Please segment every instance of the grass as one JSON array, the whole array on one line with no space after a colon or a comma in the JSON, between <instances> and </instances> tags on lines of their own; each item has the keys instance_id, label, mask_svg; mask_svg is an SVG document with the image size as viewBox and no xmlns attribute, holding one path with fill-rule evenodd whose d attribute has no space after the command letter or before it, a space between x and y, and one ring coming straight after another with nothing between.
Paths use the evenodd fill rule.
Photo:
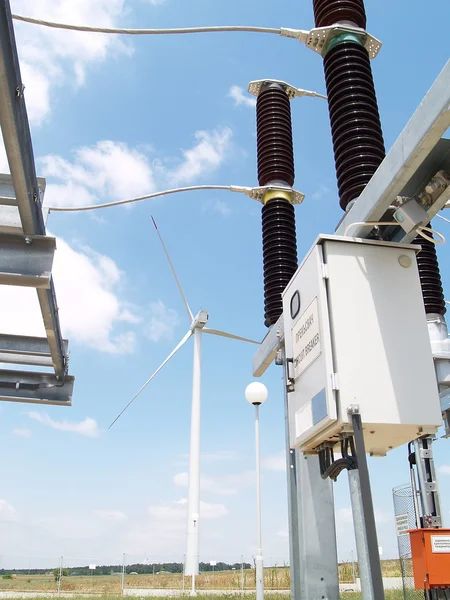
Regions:
<instances>
[{"instance_id":1,"label":"grass","mask_svg":"<svg viewBox=\"0 0 450 600\"><path fill-rule=\"evenodd\" d=\"M243 573L239 570L208 572L200 574L196 579L196 587L200 590L222 590L237 591L243 588L247 590L255 589L255 570L246 568ZM121 575L108 575L106 576L67 576L62 578L61 587L61 592L96 593L100 595L121 595ZM52 574L44 575L21 575L13 575L12 579L0 579L0 590L47 592L57 592L57 585ZM179 573L174 574L147 575L135 575L127 574L125 578L125 589L170 589L183 591L183 576ZM288 567L268 567L264 569L265 590L288 590L290 586L290 576ZM382 561L383 577L401 577L399 561L395 560ZM353 581L352 563L341 563L339 567L339 579L341 583L348 583ZM186 578L185 584L188 589L190 582L190 578ZM342 598L353 599L348 594ZM356 575L358 577L357 565L355 565ZM352 597L357 600L358 596Z\"/></svg>"},{"instance_id":2,"label":"grass","mask_svg":"<svg viewBox=\"0 0 450 600\"><path fill-rule=\"evenodd\" d=\"M202 600L236 600L236 595L232 594L214 595L201 595ZM386 600L403 600L403 590L388 590L385 592L386 596ZM340 600L362 600L362 597L360 593L345 593L340 595ZM106 595L101 596L102 600L123 600L123 597L119 595L106 594ZM270 596L270 600L286 600L286 594L274 594ZM167 597L162 597L152 596L150 600L167 600ZM245 596L246 600L255 600L255 594L250 594ZM27 599L30 600L46 600L45 596L34 599ZM74 600L76 600L78 596L74 596ZM182 596L183 598L187 598L189 596ZM80 595L79 600L83 600ZM50 596L47 600L51 600Z\"/></svg>"}]
</instances>

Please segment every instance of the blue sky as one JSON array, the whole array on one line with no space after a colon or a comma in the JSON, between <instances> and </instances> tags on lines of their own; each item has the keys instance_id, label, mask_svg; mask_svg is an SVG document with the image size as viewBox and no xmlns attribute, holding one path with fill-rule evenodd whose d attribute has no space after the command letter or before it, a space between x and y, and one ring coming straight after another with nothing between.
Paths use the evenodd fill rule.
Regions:
<instances>
[{"instance_id":1,"label":"blue sky","mask_svg":"<svg viewBox=\"0 0 450 600\"><path fill-rule=\"evenodd\" d=\"M119 562L124 551L137 560L182 556L185 544L185 507L193 344L188 343L109 432L107 426L188 329L183 306L151 222L154 214L193 311L208 309L212 326L259 340L264 336L260 214L258 203L239 194L197 192L91 213L50 215L47 230L59 239L54 274L64 334L70 338L70 372L77 377L72 409L3 403L1 407L1 446L3 454L0 518L2 564L28 564L28 557L71 557L71 561ZM250 80L270 77L325 94L322 59L295 41L272 36L237 34L128 38L52 31L21 23L16 28L38 174L47 178L46 205L79 205L116 200L174 186L206 183L256 186L255 106L245 91ZM204 340L202 394L202 492L201 559L238 560L255 552L253 413L242 395L251 378L252 346L209 336ZM448 58L446 20L435 17L448 11L447 1L436 0L432 12L423 3L367 1L368 30L384 42L382 51L372 64L387 148L391 146ZM151 27L240 24L309 29L313 26L311 2L164 0L16 0L11 3L15 12L59 21L108 26ZM305 255L318 233L331 233L340 218L327 110L324 100L303 98L292 103L297 188L307 194L304 204L296 209L299 257ZM270 396L262 411L264 555L279 563L288 558L281 371L273 365L263 378ZM406 448L370 462L380 542L386 557L396 554L391 488L408 480ZM1 330L13 333L41 334L35 299L23 290L2 290ZM354 546L345 473L335 487L340 558L348 558ZM445 519L449 518L450 464L445 440L435 445ZM448 248L439 249L444 282L448 286ZM432 31L425 44L417 41L418 31ZM0 154L0 171L8 169L4 154Z\"/></svg>"}]
</instances>

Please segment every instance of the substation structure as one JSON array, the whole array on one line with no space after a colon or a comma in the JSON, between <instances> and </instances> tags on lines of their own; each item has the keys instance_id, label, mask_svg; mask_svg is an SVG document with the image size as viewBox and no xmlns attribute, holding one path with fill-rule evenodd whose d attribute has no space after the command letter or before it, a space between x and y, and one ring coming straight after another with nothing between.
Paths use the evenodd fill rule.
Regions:
<instances>
[{"instance_id":1,"label":"substation structure","mask_svg":"<svg viewBox=\"0 0 450 600\"><path fill-rule=\"evenodd\" d=\"M344 469L348 474L363 600L382 600L384 592L366 454L382 456L395 447L412 442L421 512L416 530L411 532L416 585L430 599L450 598L450 531L442 528L438 488L433 464L432 443L444 419L447 438L450 434L450 352L443 291L432 230L424 229L450 199L450 140L441 137L450 125L450 60L386 156L370 62L381 46L366 30L366 15L363 0L314 0L316 50L323 58L340 206L345 212L333 235L320 235L298 267L293 200L289 191L270 191L264 198L262 212L264 288L264 321L269 330L253 360L253 374L259 378L272 362L283 366L284 382L292 598L298 600L339 599L334 501L332 483ZM259 185L294 186L294 167L289 84L267 79L248 89L256 94L258 173Z\"/></svg>"},{"instance_id":2,"label":"substation structure","mask_svg":"<svg viewBox=\"0 0 450 600\"><path fill-rule=\"evenodd\" d=\"M71 405L74 378L68 374L68 341L62 338L56 297L51 272L56 244L55 239L46 235L46 219L49 211L44 211L42 205L45 188L45 180L36 176L32 144L11 14L9 0L1 0L0 5L0 123L11 175L0 174L0 285L35 288L45 331L45 337L0 334L0 363L17 366L9 369L0 368L0 400L40 404ZM26 370L30 366L40 369Z\"/></svg>"}]
</instances>

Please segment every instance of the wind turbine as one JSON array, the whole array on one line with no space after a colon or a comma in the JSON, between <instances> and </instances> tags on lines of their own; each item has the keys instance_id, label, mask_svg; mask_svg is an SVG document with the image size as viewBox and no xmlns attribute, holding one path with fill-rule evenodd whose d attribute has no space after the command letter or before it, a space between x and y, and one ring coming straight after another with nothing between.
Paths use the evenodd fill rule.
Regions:
<instances>
[{"instance_id":1,"label":"wind turbine","mask_svg":"<svg viewBox=\"0 0 450 600\"><path fill-rule=\"evenodd\" d=\"M181 340L158 368L144 384L111 424L110 429L115 423L159 372L188 340L194 337L192 398L189 465L187 515L187 531L185 565L185 575L192 575L192 588L191 595L195 595L195 577L199 571L199 535L200 501L200 468L201 380L201 359L202 337L203 333L250 343L259 344L260 342L219 330L206 327L208 316L207 310L200 310L194 318L163 240L155 221L152 216L153 223L180 293L189 319L189 329Z\"/></svg>"}]
</instances>

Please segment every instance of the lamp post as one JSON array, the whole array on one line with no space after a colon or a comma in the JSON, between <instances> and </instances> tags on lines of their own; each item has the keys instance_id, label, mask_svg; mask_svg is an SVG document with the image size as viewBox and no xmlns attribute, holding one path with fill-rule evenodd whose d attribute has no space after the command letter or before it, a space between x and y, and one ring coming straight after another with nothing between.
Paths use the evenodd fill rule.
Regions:
<instances>
[{"instance_id":1,"label":"lamp post","mask_svg":"<svg viewBox=\"0 0 450 600\"><path fill-rule=\"evenodd\" d=\"M268 391L265 385L259 382L253 382L246 387L245 396L248 402L254 406L255 410L255 438L256 460L256 501L258 540L258 545L255 562L256 572L256 600L263 600L264 592L263 558L262 553L262 539L261 516L260 462L260 441L259 418L259 406L264 403L268 395Z\"/></svg>"}]
</instances>

